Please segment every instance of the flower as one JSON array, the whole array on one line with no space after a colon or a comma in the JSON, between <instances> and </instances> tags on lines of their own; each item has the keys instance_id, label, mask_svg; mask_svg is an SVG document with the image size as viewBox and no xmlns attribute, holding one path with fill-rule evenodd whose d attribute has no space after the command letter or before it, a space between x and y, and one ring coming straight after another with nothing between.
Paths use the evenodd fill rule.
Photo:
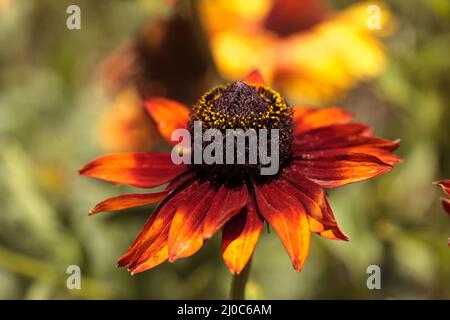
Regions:
<instances>
[{"instance_id":1,"label":"flower","mask_svg":"<svg viewBox=\"0 0 450 320\"><path fill-rule=\"evenodd\" d=\"M290 100L304 103L325 104L343 96L347 91L359 82L378 76L384 69L386 61L383 45L379 42L378 36L392 34L392 19L389 10L379 4L381 21L380 30L372 30L367 27L367 21L370 16L367 10L374 3L362 2L338 11L328 9L324 1L314 0L201 0L199 4L202 20L209 36L213 57L219 71L228 80L238 79L254 68L259 68L267 79L286 94Z\"/></svg>"},{"instance_id":2,"label":"flower","mask_svg":"<svg viewBox=\"0 0 450 320\"><path fill-rule=\"evenodd\" d=\"M191 113L187 107L175 101L160 97L150 98L145 103L149 112L158 124L161 133L169 142L172 130L179 128L190 129L193 121L202 121L203 128L230 129L262 128L279 129L279 154L280 170L275 176L261 176L250 163L230 165L182 164L177 165L172 162L170 154L142 152L136 153L119 153L103 156L85 165L80 171L81 175L104 180L118 184L125 184L141 188L153 188L168 183L163 191L154 193L126 194L110 198L98 204L90 213L94 214L104 211L120 210L160 202L127 252L117 261L120 268L125 266L134 274L153 268L166 260L173 262L180 258L189 257L198 251L206 240L222 229L222 255L231 273L240 273L248 262L260 237L265 222L275 229L292 261L295 270L301 270L309 251L311 231L328 239L349 240L339 227L327 199L324 189L337 187L377 176L390 170L400 159L390 152L398 147L398 142L375 137L366 125L352 122L352 115L340 108L318 109L307 107L291 108L278 93L265 85L260 74L256 70L240 81L224 86L216 87L204 95L193 107Z\"/></svg>"},{"instance_id":3,"label":"flower","mask_svg":"<svg viewBox=\"0 0 450 320\"><path fill-rule=\"evenodd\" d=\"M443 191L446 196L450 197L450 179L446 179L448 180L443 180L435 182L435 184L439 185ZM442 199L442 205L445 211L450 215L450 199ZM448 245L450 248L450 237L448 240Z\"/></svg>"}]
</instances>

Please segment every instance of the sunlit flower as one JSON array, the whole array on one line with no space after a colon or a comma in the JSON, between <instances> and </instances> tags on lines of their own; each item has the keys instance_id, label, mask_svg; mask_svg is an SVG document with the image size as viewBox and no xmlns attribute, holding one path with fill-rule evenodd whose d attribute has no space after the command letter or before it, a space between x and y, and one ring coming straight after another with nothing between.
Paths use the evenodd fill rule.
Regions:
<instances>
[{"instance_id":1,"label":"sunlit flower","mask_svg":"<svg viewBox=\"0 0 450 320\"><path fill-rule=\"evenodd\" d=\"M362 2L339 11L333 11L326 8L324 0L201 0L199 6L204 24L209 35L213 57L219 71L228 80L238 79L254 68L259 68L266 79L280 89L293 101L312 103L326 103L338 98L359 82L379 75L385 67L386 61L384 50L377 36L392 33L389 23L392 19L388 8L381 7L380 30L371 30L367 27L368 7L374 3Z\"/></svg>"},{"instance_id":2,"label":"sunlit flower","mask_svg":"<svg viewBox=\"0 0 450 320\"><path fill-rule=\"evenodd\" d=\"M435 182L435 184L439 185L447 197L450 197L450 179L446 179L448 180L443 180ZM445 211L450 215L450 199L442 199L442 205ZM450 237L448 240L448 245L450 248Z\"/></svg>"},{"instance_id":3,"label":"sunlit flower","mask_svg":"<svg viewBox=\"0 0 450 320\"><path fill-rule=\"evenodd\" d=\"M191 113L187 107L175 101L161 97L148 99L145 106L158 124L162 135L170 141L171 133L178 128L192 129L192 121L202 121L203 128L232 129L264 128L269 129L279 129L279 173L273 176L260 175L257 169L263 166L259 161L256 166L247 162L240 165L174 164L168 153L117 153L103 156L89 163L80 170L81 175L104 180L116 184L124 184L142 188L153 188L168 183L163 192L119 195L101 202L90 213L119 210L160 202L127 252L119 260L117 265L127 267L134 274L154 267L167 260L171 262L193 255L202 247L205 241L222 229L222 255L231 273L240 273L248 262L262 233L264 222L268 223L278 234L296 270L301 270L309 251L311 233L316 233L325 238L339 240L349 240L339 227L328 202L324 189L337 187L377 176L390 170L400 159L390 152L397 148L398 142L375 137L366 125L352 122L352 115L340 108L318 109L307 107L291 108L279 94L264 84L259 72L253 72L241 81L214 88L203 96L193 107Z\"/></svg>"}]
</instances>

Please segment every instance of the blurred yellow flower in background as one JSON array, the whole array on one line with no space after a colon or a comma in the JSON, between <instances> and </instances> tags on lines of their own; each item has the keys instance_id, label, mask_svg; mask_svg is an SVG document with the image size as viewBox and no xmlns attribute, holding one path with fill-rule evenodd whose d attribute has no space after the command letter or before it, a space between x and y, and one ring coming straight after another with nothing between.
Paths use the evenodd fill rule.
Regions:
<instances>
[{"instance_id":1,"label":"blurred yellow flower in background","mask_svg":"<svg viewBox=\"0 0 450 320\"><path fill-rule=\"evenodd\" d=\"M340 97L358 82L377 76L384 70L386 58L383 46L377 37L392 33L392 18L388 9L381 5L380 30L370 30L367 26L367 20L370 15L369 7L371 3L359 3L339 11L330 11L321 0L267 0L257 1L237 0L228 1L222 0L201 0L199 4L202 20L209 37L213 58L221 75L229 80L238 79L254 68L259 68L267 80L284 92L294 103L306 103L323 104L328 103Z\"/></svg>"}]
</instances>

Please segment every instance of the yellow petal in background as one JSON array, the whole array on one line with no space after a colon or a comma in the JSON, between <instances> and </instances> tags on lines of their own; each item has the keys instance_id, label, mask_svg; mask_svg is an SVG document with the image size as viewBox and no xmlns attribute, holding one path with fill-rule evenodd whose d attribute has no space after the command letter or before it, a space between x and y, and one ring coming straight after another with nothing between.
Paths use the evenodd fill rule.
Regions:
<instances>
[{"instance_id":1,"label":"yellow petal in background","mask_svg":"<svg viewBox=\"0 0 450 320\"><path fill-rule=\"evenodd\" d=\"M274 1L267 1L254 8L243 5L244 1L235 0L233 1L202 1L200 7L204 23L209 35L213 57L219 71L224 78L232 81L241 77L253 69L260 69L267 81L285 93L292 103L302 103L326 104L341 98L359 82L376 77L382 73L386 64L384 48L377 37L392 34L394 23L389 9L381 4L376 7L370 2L359 3L342 10L328 13L325 19L308 29L286 36L281 36L266 28L264 21ZM369 29L368 24L373 14L374 9L379 9L380 29Z\"/></svg>"}]
</instances>

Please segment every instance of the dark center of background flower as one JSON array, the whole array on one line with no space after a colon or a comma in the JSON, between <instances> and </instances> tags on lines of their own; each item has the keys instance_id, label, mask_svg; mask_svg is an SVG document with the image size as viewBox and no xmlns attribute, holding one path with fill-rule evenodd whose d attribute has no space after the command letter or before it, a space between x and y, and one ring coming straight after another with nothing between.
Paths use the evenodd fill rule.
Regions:
<instances>
[{"instance_id":1,"label":"dark center of background flower","mask_svg":"<svg viewBox=\"0 0 450 320\"><path fill-rule=\"evenodd\" d=\"M268 29L283 37L309 30L315 26L323 20L327 12L326 8L321 0L276 0L273 5L264 22L264 26Z\"/></svg>"},{"instance_id":2,"label":"dark center of background flower","mask_svg":"<svg viewBox=\"0 0 450 320\"><path fill-rule=\"evenodd\" d=\"M267 129L267 144L266 149L271 156L271 129L279 129L279 171L291 160L291 146L293 131L293 114L292 110L278 92L263 86L255 86L239 81L228 85L215 87L204 95L200 99L192 108L189 126L192 136L194 136L194 121L201 121L203 131L210 129L217 129L221 131L225 140L226 129L254 129L260 143L260 129ZM191 164L199 177L206 179L218 185L224 183L230 186L238 186L250 179L260 183L264 183L274 176L261 176L260 171L261 167L268 166L260 163L259 155L256 165L249 163L249 142L247 138L245 153L246 164L237 164L237 151L235 145L234 164ZM226 144L223 140L224 152L224 158L226 153ZM209 143L204 143L203 148ZM259 150L259 144L256 149Z\"/></svg>"}]
</instances>

